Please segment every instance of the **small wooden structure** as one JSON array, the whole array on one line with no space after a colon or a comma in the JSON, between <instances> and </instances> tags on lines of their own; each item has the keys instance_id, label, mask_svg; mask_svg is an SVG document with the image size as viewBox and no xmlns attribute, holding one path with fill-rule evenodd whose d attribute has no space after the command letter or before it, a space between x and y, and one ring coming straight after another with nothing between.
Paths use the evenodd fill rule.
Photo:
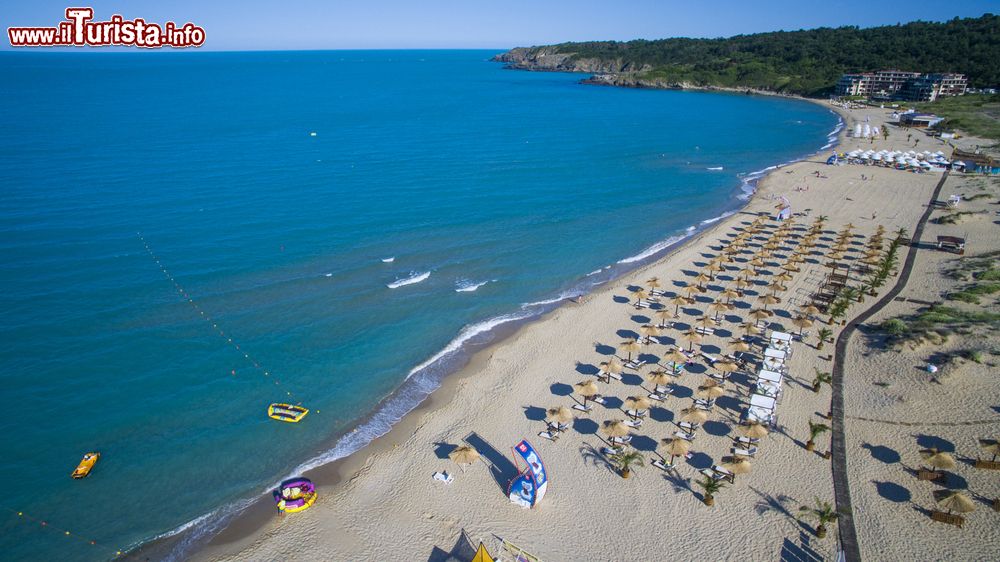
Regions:
<instances>
[{"instance_id":1,"label":"small wooden structure","mask_svg":"<svg viewBox=\"0 0 1000 562\"><path fill-rule=\"evenodd\" d=\"M931 515L932 519L936 521L957 526L957 527L962 528L964 521L964 517L956 514L951 514L936 510L932 510Z\"/></svg>"},{"instance_id":2,"label":"small wooden structure","mask_svg":"<svg viewBox=\"0 0 1000 562\"><path fill-rule=\"evenodd\" d=\"M941 479L943 477L943 473L936 471L924 469L920 469L917 473L918 480L923 481L933 481Z\"/></svg>"},{"instance_id":3,"label":"small wooden structure","mask_svg":"<svg viewBox=\"0 0 1000 562\"><path fill-rule=\"evenodd\" d=\"M937 248L940 250L956 253L963 256L965 252L966 239L961 237L949 236L937 236Z\"/></svg>"},{"instance_id":4,"label":"small wooden structure","mask_svg":"<svg viewBox=\"0 0 1000 562\"><path fill-rule=\"evenodd\" d=\"M996 470L1000 470L1000 461L975 460L975 468L980 469Z\"/></svg>"}]
</instances>

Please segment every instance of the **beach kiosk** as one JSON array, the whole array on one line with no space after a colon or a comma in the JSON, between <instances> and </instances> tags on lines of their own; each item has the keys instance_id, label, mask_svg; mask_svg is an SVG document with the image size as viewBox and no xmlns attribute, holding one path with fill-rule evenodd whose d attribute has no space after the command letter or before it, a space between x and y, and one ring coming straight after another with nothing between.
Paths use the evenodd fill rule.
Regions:
<instances>
[{"instance_id":1,"label":"beach kiosk","mask_svg":"<svg viewBox=\"0 0 1000 562\"><path fill-rule=\"evenodd\" d=\"M523 440L512 449L515 462L520 471L519 475L509 483L508 494L510 501L524 508L532 508L542 499L546 491L548 482L546 469L540 458L527 440Z\"/></svg>"}]
</instances>

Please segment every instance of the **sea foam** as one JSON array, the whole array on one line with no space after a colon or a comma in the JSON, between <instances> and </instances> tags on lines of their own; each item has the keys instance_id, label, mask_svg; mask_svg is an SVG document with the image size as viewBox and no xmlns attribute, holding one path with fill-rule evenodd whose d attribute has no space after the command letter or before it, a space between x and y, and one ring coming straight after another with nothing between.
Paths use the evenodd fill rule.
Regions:
<instances>
[{"instance_id":1,"label":"sea foam","mask_svg":"<svg viewBox=\"0 0 1000 562\"><path fill-rule=\"evenodd\" d=\"M431 274L430 270L426 272L413 274L409 277L398 279L395 281L386 285L388 288L392 289L408 285L419 283L427 279Z\"/></svg>"}]
</instances>

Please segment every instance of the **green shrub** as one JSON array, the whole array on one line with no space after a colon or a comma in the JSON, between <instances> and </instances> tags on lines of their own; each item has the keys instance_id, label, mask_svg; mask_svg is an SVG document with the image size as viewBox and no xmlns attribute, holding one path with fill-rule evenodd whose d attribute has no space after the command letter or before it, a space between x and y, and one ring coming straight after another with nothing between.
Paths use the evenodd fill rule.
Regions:
<instances>
[{"instance_id":1,"label":"green shrub","mask_svg":"<svg viewBox=\"0 0 1000 562\"><path fill-rule=\"evenodd\" d=\"M891 335L898 336L906 333L909 329L908 325L902 320L898 318L893 318L883 322L881 325L881 329Z\"/></svg>"}]
</instances>

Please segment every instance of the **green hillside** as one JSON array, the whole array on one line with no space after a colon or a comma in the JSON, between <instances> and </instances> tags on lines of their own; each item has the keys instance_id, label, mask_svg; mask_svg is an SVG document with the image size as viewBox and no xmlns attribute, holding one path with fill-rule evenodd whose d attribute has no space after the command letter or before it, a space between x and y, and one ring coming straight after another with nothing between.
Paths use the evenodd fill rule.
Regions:
<instances>
[{"instance_id":1,"label":"green hillside","mask_svg":"<svg viewBox=\"0 0 1000 562\"><path fill-rule=\"evenodd\" d=\"M1000 86L1000 16L987 14L979 18L957 19L942 23L920 22L871 28L843 27L744 35L718 39L699 39L677 38L654 40L566 43L555 46L558 53L572 54L571 61L593 59L651 66L653 70L639 74L637 78L727 87L745 87L816 96L829 93L842 73L890 69L930 72L959 72L968 75L972 87Z\"/></svg>"}]
</instances>

